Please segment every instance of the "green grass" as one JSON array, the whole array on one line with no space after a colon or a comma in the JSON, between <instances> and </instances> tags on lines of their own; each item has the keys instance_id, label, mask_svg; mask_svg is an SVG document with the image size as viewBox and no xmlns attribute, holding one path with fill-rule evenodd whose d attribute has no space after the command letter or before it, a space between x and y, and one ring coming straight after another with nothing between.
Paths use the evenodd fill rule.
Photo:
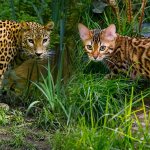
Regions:
<instances>
[{"instance_id":1,"label":"green grass","mask_svg":"<svg viewBox=\"0 0 150 150\"><path fill-rule=\"evenodd\" d=\"M8 122L7 115L6 114L6 110L2 109L0 111L0 125L4 125L3 126L7 124Z\"/></svg>"},{"instance_id":2,"label":"green grass","mask_svg":"<svg viewBox=\"0 0 150 150\"><path fill-rule=\"evenodd\" d=\"M101 149L133 149L136 147L137 149L148 148L150 147L149 142L150 137L146 136L150 132L147 130L141 130L142 128L138 123L140 133L138 134L133 132L132 127L133 121L134 121L132 117L135 113L134 106L139 105L143 102L143 94L134 94L135 92L134 90L136 86L134 83L129 86L128 81L117 80L103 81L103 78L99 78L95 76L87 75L83 75L76 78L70 83L69 89L66 102L69 98L69 105L72 109L72 113L71 117L73 121L69 125L64 127L63 130L57 130L54 135L52 144L54 149L63 149L67 150L72 149L92 149L96 150ZM144 103L141 109L145 109ZM138 121L138 117L134 120ZM145 122L149 120L145 118ZM147 114L144 112L145 116Z\"/></svg>"},{"instance_id":3,"label":"green grass","mask_svg":"<svg viewBox=\"0 0 150 150\"><path fill-rule=\"evenodd\" d=\"M66 6L62 5L56 5L54 0L52 2L53 9L52 14L52 19L55 21L56 27L60 34L54 42L53 46L55 49L55 42L58 44L61 52L58 61L58 74L57 81L55 84L51 73L51 69L48 64L47 77L41 75L41 79L40 82L32 82L31 86L24 89L20 95L10 92L10 101L8 100L11 107L10 111L0 110L0 123L1 127L0 132L0 138L5 135L7 137L7 132L10 132L9 139L0 140L0 148L4 149L5 145L15 149L20 148L36 149L35 144L28 142L34 139L40 143L43 139L44 134L46 131L48 147L51 144L52 149L56 150L60 149L65 150L114 150L119 149L123 150L130 149L150 149L150 135L149 130L150 118L150 114L147 114L147 108L145 102L145 98L150 99L150 88L145 87L147 83L142 80L131 80L126 77L118 76L112 79L103 78L108 72L107 68L101 63L90 62L87 58L84 53L82 44L80 43L78 33L73 38L74 45L72 48L76 56L74 59L74 70L71 76L64 85L62 73L63 69L63 59L65 59L64 52L66 49L67 45L65 37L69 37L69 35L65 35L66 28L65 23L67 21L67 14L61 13ZM78 20L90 28L104 28L114 22L118 28L119 24L111 8L108 6L103 14L93 15L90 10L91 6L90 7L91 2L89 1L84 5L85 1L81 1L77 4L82 7L78 9L81 13ZM123 7L120 12L122 26L118 29L118 33L130 35L134 34L132 30L137 22L137 15L135 15L132 23L127 25L127 18ZM45 10L43 6L38 7L32 2L32 6L28 5L28 9L34 7L37 17L35 18L41 22L45 22L42 17L41 13ZM28 18L32 20L32 16L24 15L24 13L18 18ZM139 117L139 113L143 115L143 120L141 121ZM5 134L2 133L3 129L8 130ZM48 5L43 2L47 10ZM62 2L57 1L57 4L62 4ZM141 123L146 123L144 128ZM42 134L37 131L42 130ZM132 128L134 124L136 128ZM86 8L82 10L81 8Z\"/></svg>"},{"instance_id":4,"label":"green grass","mask_svg":"<svg viewBox=\"0 0 150 150\"><path fill-rule=\"evenodd\" d=\"M81 72L77 74L79 75L74 75L64 87L62 87L61 95L58 99L57 109L51 111L46 108L51 108L51 104L47 103L43 108L42 117L39 117L39 123L41 127L45 127L45 129L49 129L49 127L55 131L52 135L52 145L53 149L62 149L66 150L73 149L112 149L127 149L131 148L132 149L136 148L140 149L144 148L145 149L150 147L149 142L150 139L148 130L144 130L138 117L139 116L135 114L140 110L134 108L138 106L143 106L139 109L144 111L143 113L146 117L145 105L143 99L150 94L150 90L141 90L139 86L140 82L131 81L128 79L123 78L109 79L104 79L104 75L100 74L85 74ZM135 133L131 127L136 120L136 124L139 129L139 133ZM148 118L145 117L144 121L144 123L149 122ZM134 115L135 119L132 119Z\"/></svg>"},{"instance_id":5,"label":"green grass","mask_svg":"<svg viewBox=\"0 0 150 150\"><path fill-rule=\"evenodd\" d=\"M150 149L149 141L150 139L148 127L150 115L146 118L146 107L143 100L150 95L150 88L144 89L145 83L141 80L131 80L127 78L118 76L118 77L111 79L104 79L105 72L101 73L101 71L94 73L84 67L78 72L73 74L66 84L62 85L58 96L57 91L57 87L53 82L53 78L50 71L50 67L48 67L47 78L43 77L42 78L41 82L32 84L32 88L28 91L27 98L20 99L27 109L23 110L19 109L11 110L9 112L1 111L1 125L9 126L11 124L12 131L11 129L12 138L5 141L0 141L2 145L8 144L14 148L20 148L26 145L27 130L22 130L22 127L26 127L28 123L32 125L27 128L35 127L34 128L40 127L43 131L47 131L50 136L50 144L53 149L62 149L66 150L75 149L87 150L110 149ZM140 111L143 111L144 117L143 121L141 122L138 115L135 114ZM132 129L133 123L137 126L138 132ZM146 128L142 128L142 122L146 123ZM33 118L33 121L28 122L27 118ZM30 148L35 147L31 143ZM28 102L23 102L24 100L28 100Z\"/></svg>"},{"instance_id":6,"label":"green grass","mask_svg":"<svg viewBox=\"0 0 150 150\"><path fill-rule=\"evenodd\" d=\"M145 105L143 100L145 96L149 95L150 91L149 89L138 92L139 88L139 84L124 78L109 80L104 79L102 74L85 74L80 72L80 74L72 76L68 83L61 89L61 95L58 99L61 103L54 104L55 107L51 107L51 103L49 101L56 93L54 89L49 87L54 95L49 99L46 97L42 99L37 99L41 105L35 104L39 112L35 114L32 112L37 118L32 124L32 126L38 126L45 130L49 132L51 138L50 142L53 149L62 149L66 150L73 149L90 150L109 149L150 149L149 141L150 139L148 127L149 119L145 117L144 122L147 123L147 129L144 130L137 116L135 115L138 110L136 107L141 106L140 110L143 110L143 113L146 117L146 110ZM12 134L14 140L9 140L9 146L16 148L26 145L25 139L27 130L21 130L20 126L24 126L26 122L22 113L17 111L13 111L12 113L14 117L7 122L13 123ZM132 124L134 123L133 116L135 116L139 133L132 130ZM40 87L47 87L47 83L52 83L52 78L49 78L46 80L50 82L44 82L37 86L43 85ZM31 107L29 113L30 111L34 108ZM32 148L32 145L29 146Z\"/></svg>"}]
</instances>

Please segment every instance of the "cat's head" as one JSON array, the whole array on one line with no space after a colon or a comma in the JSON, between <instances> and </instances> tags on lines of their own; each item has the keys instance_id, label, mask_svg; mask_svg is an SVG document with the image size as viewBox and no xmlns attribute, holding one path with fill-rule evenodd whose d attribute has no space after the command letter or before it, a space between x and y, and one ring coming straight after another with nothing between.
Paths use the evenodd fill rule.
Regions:
<instances>
[{"instance_id":1,"label":"cat's head","mask_svg":"<svg viewBox=\"0 0 150 150\"><path fill-rule=\"evenodd\" d=\"M103 60L105 58L110 56L113 51L115 47L115 43L117 35L116 32L116 28L114 24L112 24L106 28L102 30L98 29L91 30L87 28L87 27L80 23L79 22L78 26L80 37L85 47L85 51L86 51L90 60L99 61Z\"/></svg>"}]
</instances>

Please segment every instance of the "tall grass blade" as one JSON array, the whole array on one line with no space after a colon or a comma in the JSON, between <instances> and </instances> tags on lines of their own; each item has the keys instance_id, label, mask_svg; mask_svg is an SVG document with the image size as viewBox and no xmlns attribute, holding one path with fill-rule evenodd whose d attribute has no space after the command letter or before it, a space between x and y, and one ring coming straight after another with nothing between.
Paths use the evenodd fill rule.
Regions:
<instances>
[{"instance_id":1,"label":"tall grass blade","mask_svg":"<svg viewBox=\"0 0 150 150\"><path fill-rule=\"evenodd\" d=\"M38 83L34 83L33 81L33 83L43 94L46 98L49 104L49 106L53 112L54 108L55 110L56 99L54 89L54 85L53 78L50 71L50 65L48 61L48 74L46 79L42 74L41 74L43 82Z\"/></svg>"},{"instance_id":2,"label":"tall grass blade","mask_svg":"<svg viewBox=\"0 0 150 150\"><path fill-rule=\"evenodd\" d=\"M52 14L52 19L57 26L58 23L60 14L59 9L60 4L59 6L60 2L59 0L52 0L51 4Z\"/></svg>"},{"instance_id":3,"label":"tall grass blade","mask_svg":"<svg viewBox=\"0 0 150 150\"><path fill-rule=\"evenodd\" d=\"M11 11L12 15L12 19L15 20L16 20L15 10L14 1L15 0L9 0Z\"/></svg>"},{"instance_id":4,"label":"tall grass blade","mask_svg":"<svg viewBox=\"0 0 150 150\"><path fill-rule=\"evenodd\" d=\"M61 3L60 14L61 12L60 25L60 53L58 65L58 69L57 84L57 93L59 97L60 94L60 88L61 84L62 72L63 63L64 53L64 39L65 25L65 21L64 6L64 0L62 0Z\"/></svg>"},{"instance_id":5,"label":"tall grass blade","mask_svg":"<svg viewBox=\"0 0 150 150\"><path fill-rule=\"evenodd\" d=\"M42 25L43 23L43 19L41 15L41 11L42 12L40 8L39 10L36 6L36 4L35 6L33 2L30 2L30 3L32 6L35 12L36 13L39 20ZM42 7L41 6L41 8L42 8Z\"/></svg>"},{"instance_id":6,"label":"tall grass blade","mask_svg":"<svg viewBox=\"0 0 150 150\"><path fill-rule=\"evenodd\" d=\"M31 103L27 109L26 114L27 115L31 109L32 108L41 101L35 101Z\"/></svg>"}]
</instances>

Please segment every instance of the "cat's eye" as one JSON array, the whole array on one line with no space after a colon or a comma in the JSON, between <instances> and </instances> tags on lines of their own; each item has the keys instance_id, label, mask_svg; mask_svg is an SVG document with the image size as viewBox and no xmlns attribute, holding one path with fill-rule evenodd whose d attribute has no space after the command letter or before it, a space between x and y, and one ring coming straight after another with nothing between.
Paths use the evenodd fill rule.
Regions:
<instances>
[{"instance_id":1,"label":"cat's eye","mask_svg":"<svg viewBox=\"0 0 150 150\"><path fill-rule=\"evenodd\" d=\"M34 43L33 39L28 39L28 42L34 44Z\"/></svg>"},{"instance_id":2,"label":"cat's eye","mask_svg":"<svg viewBox=\"0 0 150 150\"><path fill-rule=\"evenodd\" d=\"M86 46L88 50L92 50L94 48L90 45L86 45Z\"/></svg>"},{"instance_id":3,"label":"cat's eye","mask_svg":"<svg viewBox=\"0 0 150 150\"><path fill-rule=\"evenodd\" d=\"M43 43L47 42L48 40L46 37L44 40L43 38Z\"/></svg>"},{"instance_id":4,"label":"cat's eye","mask_svg":"<svg viewBox=\"0 0 150 150\"><path fill-rule=\"evenodd\" d=\"M100 49L100 51L104 51L106 47L107 46L101 46Z\"/></svg>"}]
</instances>

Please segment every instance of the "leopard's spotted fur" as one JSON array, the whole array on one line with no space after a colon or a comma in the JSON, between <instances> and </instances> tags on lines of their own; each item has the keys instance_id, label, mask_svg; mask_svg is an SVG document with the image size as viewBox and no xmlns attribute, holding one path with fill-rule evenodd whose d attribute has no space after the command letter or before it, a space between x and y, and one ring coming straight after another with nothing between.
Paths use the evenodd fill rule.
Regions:
<instances>
[{"instance_id":1,"label":"leopard's spotted fur","mask_svg":"<svg viewBox=\"0 0 150 150\"><path fill-rule=\"evenodd\" d=\"M27 54L31 55L35 55L39 57L41 57L45 55L47 51L50 41L50 34L51 30L53 27L53 22L49 22L48 24L44 26L34 22L26 22L18 23L14 21L10 21L6 20L7 21L0 21L0 79L0 87L3 75L12 61L14 61L16 55L18 55L22 50L26 52Z\"/></svg>"}]
</instances>

